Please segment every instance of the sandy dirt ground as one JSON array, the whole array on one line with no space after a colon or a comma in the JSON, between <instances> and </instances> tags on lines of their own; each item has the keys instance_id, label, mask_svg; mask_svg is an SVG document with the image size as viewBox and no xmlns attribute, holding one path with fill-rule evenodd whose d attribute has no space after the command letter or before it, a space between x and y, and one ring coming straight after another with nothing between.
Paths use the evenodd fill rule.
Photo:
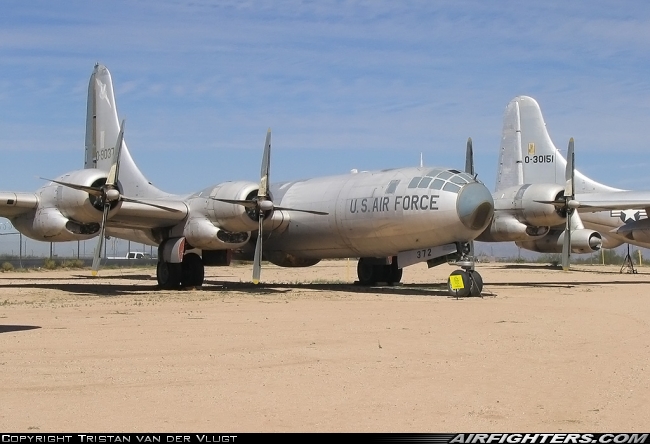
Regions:
<instances>
[{"instance_id":1,"label":"sandy dirt ground","mask_svg":"<svg viewBox=\"0 0 650 444\"><path fill-rule=\"evenodd\" d=\"M422 264L406 269L401 286L364 288L351 285L356 277L355 261L327 261L307 269L282 269L269 265L263 269L264 286L249 285L250 266L206 269L206 284L201 290L155 291L155 269L104 270L100 279L89 279L89 271L13 272L0 274L0 431L137 432L353 431L357 432L552 431L647 431L650 407L650 268L640 268L638 274L619 274L619 267L581 266L567 273L544 266L479 264L485 285L483 298L456 299L446 294L446 277L455 268L445 265L429 270Z\"/></svg>"}]
</instances>

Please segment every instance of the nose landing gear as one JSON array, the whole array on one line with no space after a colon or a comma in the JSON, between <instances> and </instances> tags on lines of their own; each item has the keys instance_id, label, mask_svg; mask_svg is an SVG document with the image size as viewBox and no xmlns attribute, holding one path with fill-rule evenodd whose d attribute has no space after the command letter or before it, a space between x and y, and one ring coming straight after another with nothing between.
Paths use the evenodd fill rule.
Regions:
<instances>
[{"instance_id":1,"label":"nose landing gear","mask_svg":"<svg viewBox=\"0 0 650 444\"><path fill-rule=\"evenodd\" d=\"M455 264L462 268L451 273L448 279L448 291L452 296L461 297L471 296L474 297L481 296L483 285L483 281L481 276L475 269L475 258L473 255L473 245L468 243L458 250L461 251L461 257Z\"/></svg>"}]
</instances>

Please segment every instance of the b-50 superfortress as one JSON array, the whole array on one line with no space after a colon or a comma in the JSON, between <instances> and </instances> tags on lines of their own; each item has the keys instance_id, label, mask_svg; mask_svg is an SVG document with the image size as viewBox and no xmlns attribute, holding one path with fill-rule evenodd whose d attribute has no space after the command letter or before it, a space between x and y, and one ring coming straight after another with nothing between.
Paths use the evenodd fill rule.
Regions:
<instances>
[{"instance_id":1,"label":"b-50 superfortress","mask_svg":"<svg viewBox=\"0 0 650 444\"><path fill-rule=\"evenodd\" d=\"M532 97L518 96L508 104L505 111L497 180L494 196L495 214L489 228L477 239L484 241L514 241L520 247L537 252L562 253L563 268L568 270L570 253L588 253L604 248L614 248L624 243L650 248L650 221L647 217L650 200L650 191L626 191L610 187L592 180L574 168L574 141L570 140L566 160L551 140L538 103Z\"/></svg>"},{"instance_id":2,"label":"b-50 superfortress","mask_svg":"<svg viewBox=\"0 0 650 444\"><path fill-rule=\"evenodd\" d=\"M110 73L105 66L96 65L89 82L84 169L70 172L48 182L36 192L0 192L0 216L9 218L18 231L33 239L50 242L84 240L98 236L92 273L97 273L104 237L111 236L158 246L157 282L162 289L203 285L205 266L229 265L232 250L247 249L254 253L253 282L260 280L262 258L283 267L303 267L313 265L325 258L358 258L358 279L361 284L369 285L379 282L400 283L403 267L426 261L430 267L455 260L461 269L452 273L447 285L458 295L480 295L483 281L473 267L472 242L492 221L494 205L490 191L473 176L473 165L469 155L465 172L450 168L411 167L316 178L284 183L270 183L271 132L267 133L262 162L260 182L234 181L221 183L187 196L174 195L161 191L146 179L135 164L124 140L124 123L119 123Z\"/></svg>"}]
</instances>

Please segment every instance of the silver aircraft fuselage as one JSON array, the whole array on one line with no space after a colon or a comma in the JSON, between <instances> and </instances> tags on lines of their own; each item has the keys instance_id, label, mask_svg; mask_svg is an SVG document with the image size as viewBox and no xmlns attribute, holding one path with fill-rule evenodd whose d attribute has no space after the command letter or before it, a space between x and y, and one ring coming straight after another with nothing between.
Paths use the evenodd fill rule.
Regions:
<instances>
[{"instance_id":1,"label":"silver aircraft fuselage","mask_svg":"<svg viewBox=\"0 0 650 444\"><path fill-rule=\"evenodd\" d=\"M327 216L277 210L265 226L264 253L280 252L301 258L387 257L400 252L472 240L481 233L492 217L493 203L491 194L485 186L467 174L459 171L439 168L414 167L370 172L363 172L284 183L270 187L275 204L279 206L327 212Z\"/></svg>"}]
</instances>

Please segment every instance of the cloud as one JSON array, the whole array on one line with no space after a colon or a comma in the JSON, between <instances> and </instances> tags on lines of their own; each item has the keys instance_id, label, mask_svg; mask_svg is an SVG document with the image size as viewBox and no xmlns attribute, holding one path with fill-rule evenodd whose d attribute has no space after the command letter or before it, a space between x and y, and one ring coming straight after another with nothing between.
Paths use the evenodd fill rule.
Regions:
<instances>
[{"instance_id":1,"label":"cloud","mask_svg":"<svg viewBox=\"0 0 650 444\"><path fill-rule=\"evenodd\" d=\"M422 150L430 163L461 165L465 139L474 137L478 166L490 186L493 182L503 111L508 101L518 94L532 95L540 102L553 138L559 146L574 135L579 152L594 158L616 147L620 155L640 156L645 147L640 129L649 126L650 84L647 77L650 49L649 7L641 4L590 2L589 7L572 2L501 2L494 4L477 1L284 1L123 1L104 3L74 1L53 7L48 1L14 2L0 20L0 57L4 65L0 77L0 151L21 150L60 152L50 166L56 173L63 173L62 155L78 159L83 141L87 81L95 61L107 64L114 77L119 113L128 119L127 139L136 159L155 160L159 182L170 181L170 189L208 185L217 167L211 159L237 159L230 151L258 150L266 128L272 126L283 144L277 150L313 152L319 163L318 171L340 171L341 156L318 157L325 151L345 151L356 167L367 169L362 163L388 168L396 151L417 159ZM181 178L166 173L168 158L187 163L200 173ZM283 171L292 175L295 164Z\"/></svg>"}]
</instances>

